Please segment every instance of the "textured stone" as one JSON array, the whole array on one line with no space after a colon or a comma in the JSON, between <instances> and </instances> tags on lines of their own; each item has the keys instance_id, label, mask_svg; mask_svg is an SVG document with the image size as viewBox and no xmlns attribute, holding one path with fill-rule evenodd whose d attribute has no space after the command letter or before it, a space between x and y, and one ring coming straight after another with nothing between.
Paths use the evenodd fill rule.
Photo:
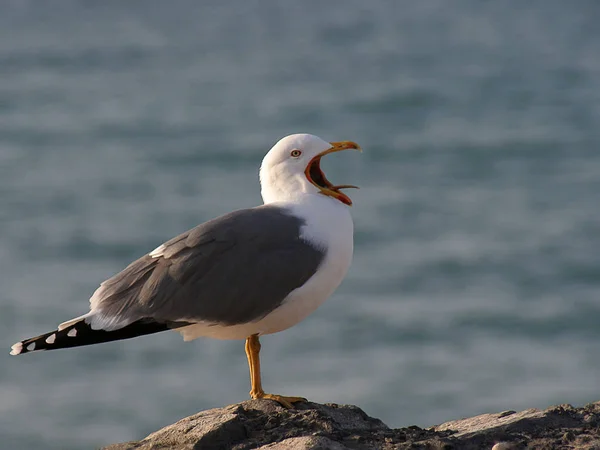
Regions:
<instances>
[{"instance_id":1,"label":"textured stone","mask_svg":"<svg viewBox=\"0 0 600 450\"><path fill-rule=\"evenodd\" d=\"M299 403L295 409L287 410L270 400L253 400L222 408L207 410L183 419L152 434L141 441L110 445L104 450L230 450L316 450L336 450L447 449L495 449L500 450L569 448L574 449L600 449L600 401L578 409L566 404L544 410L530 409L520 412L508 411L452 421L425 429L414 426L392 430L379 420L368 416L359 407L330 404Z\"/></svg>"}]
</instances>

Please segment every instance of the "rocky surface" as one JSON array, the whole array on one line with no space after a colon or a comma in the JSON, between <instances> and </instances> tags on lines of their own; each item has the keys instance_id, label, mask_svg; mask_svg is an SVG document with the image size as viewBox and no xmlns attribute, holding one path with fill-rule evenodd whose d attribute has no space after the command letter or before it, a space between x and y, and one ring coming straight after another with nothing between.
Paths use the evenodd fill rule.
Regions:
<instances>
[{"instance_id":1,"label":"rocky surface","mask_svg":"<svg viewBox=\"0 0 600 450\"><path fill-rule=\"evenodd\" d=\"M508 411L462 419L427 428L413 427L391 429L378 419L370 417L358 407L329 404L323 405L309 402L297 404L294 410L286 410L271 400L252 400L222 408L204 411L183 419L152 434L140 441L110 445L103 450L215 450L219 449L246 450L254 449L282 450L327 449L336 450L359 449L489 449L498 450L537 449L600 449L600 401L581 408L564 405L552 407L545 410L530 409L520 412Z\"/></svg>"}]
</instances>

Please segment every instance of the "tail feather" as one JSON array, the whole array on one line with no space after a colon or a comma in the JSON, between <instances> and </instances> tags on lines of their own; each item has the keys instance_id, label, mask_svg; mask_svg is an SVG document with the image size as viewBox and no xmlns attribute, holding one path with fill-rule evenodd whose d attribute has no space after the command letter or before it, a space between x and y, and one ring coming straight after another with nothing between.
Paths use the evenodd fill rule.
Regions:
<instances>
[{"instance_id":1,"label":"tail feather","mask_svg":"<svg viewBox=\"0 0 600 450\"><path fill-rule=\"evenodd\" d=\"M18 342L12 346L10 354L17 355L42 350L49 350L91 345L119 340L134 338L140 336L156 333L185 326L190 324L183 322L173 322L161 323L157 322L152 319L141 319L117 330L109 331L101 330L94 330L83 319L65 327L31 338Z\"/></svg>"}]
</instances>

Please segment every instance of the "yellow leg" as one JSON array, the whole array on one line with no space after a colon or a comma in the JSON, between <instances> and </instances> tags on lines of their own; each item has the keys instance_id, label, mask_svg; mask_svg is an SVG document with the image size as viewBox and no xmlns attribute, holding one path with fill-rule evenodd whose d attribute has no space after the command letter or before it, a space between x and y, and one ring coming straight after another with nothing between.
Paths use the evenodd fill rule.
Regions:
<instances>
[{"instance_id":1,"label":"yellow leg","mask_svg":"<svg viewBox=\"0 0 600 450\"><path fill-rule=\"evenodd\" d=\"M262 387L260 368L260 360L259 355L261 347L259 340L258 335L252 335L246 339L245 348L249 366L250 374L251 388L250 395L252 399L270 399L276 401L286 408L293 408L293 403L302 401L306 401L306 399L301 397L291 397L265 393Z\"/></svg>"},{"instance_id":2,"label":"yellow leg","mask_svg":"<svg viewBox=\"0 0 600 450\"><path fill-rule=\"evenodd\" d=\"M253 390L254 386L255 380L253 368L253 363L251 345L250 338L247 338L245 342L245 350L248 362L249 369L250 373L250 382ZM251 397L252 396L252 392L250 392ZM259 345L260 346L260 342ZM260 351L260 347L259 348Z\"/></svg>"}]
</instances>

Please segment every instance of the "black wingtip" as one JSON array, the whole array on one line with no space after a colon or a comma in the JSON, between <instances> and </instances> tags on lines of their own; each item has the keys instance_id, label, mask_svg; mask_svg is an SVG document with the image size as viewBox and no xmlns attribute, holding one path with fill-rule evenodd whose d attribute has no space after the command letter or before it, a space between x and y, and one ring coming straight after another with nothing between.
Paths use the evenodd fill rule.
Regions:
<instances>
[{"instance_id":1,"label":"black wingtip","mask_svg":"<svg viewBox=\"0 0 600 450\"><path fill-rule=\"evenodd\" d=\"M126 326L120 329L111 331L99 330L94 330L83 320L61 330L57 330L18 342L12 346L10 355L17 355L36 351L57 349L84 346L132 338L149 334L153 334L187 325L186 323L175 322L167 323L160 323L150 319L141 319Z\"/></svg>"}]
</instances>

